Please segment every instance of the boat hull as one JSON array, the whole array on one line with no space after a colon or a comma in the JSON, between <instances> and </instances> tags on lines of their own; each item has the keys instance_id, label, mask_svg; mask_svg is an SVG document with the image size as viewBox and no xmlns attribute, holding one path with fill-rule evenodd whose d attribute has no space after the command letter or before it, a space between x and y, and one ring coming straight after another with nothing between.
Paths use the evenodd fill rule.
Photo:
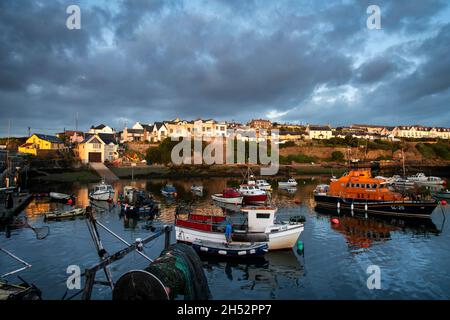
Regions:
<instances>
[{"instance_id":1,"label":"boat hull","mask_svg":"<svg viewBox=\"0 0 450 320\"><path fill-rule=\"evenodd\" d=\"M59 201L67 201L72 198L71 197L70 195L59 193L54 192L50 192L49 195L52 200Z\"/></svg>"},{"instance_id":2,"label":"boat hull","mask_svg":"<svg viewBox=\"0 0 450 320\"><path fill-rule=\"evenodd\" d=\"M294 246L304 229L303 224L298 224L296 225L286 225L280 226L281 230L269 233L268 238L268 250L279 250L290 249ZM225 234L220 232L214 232L198 230L192 228L177 226L175 226L176 236L177 241L189 243L192 243L196 241L207 241L219 243L223 243L226 242ZM234 243L250 243L248 242L233 242ZM258 234L266 236L263 232Z\"/></svg>"},{"instance_id":3,"label":"boat hull","mask_svg":"<svg viewBox=\"0 0 450 320\"><path fill-rule=\"evenodd\" d=\"M238 205L236 204L241 204L243 200L243 198L242 196L238 197L230 197L232 198L223 197L222 194L213 194L211 197L213 200L224 203L233 204Z\"/></svg>"},{"instance_id":4,"label":"boat hull","mask_svg":"<svg viewBox=\"0 0 450 320\"><path fill-rule=\"evenodd\" d=\"M428 218L437 206L437 202L427 201L377 201L370 201L366 202L358 201L354 201L354 199L344 199L337 197L326 195L314 195L317 208L330 209L337 209L339 205L339 210L346 210L360 213L364 213L380 215L385 215L420 218Z\"/></svg>"},{"instance_id":5,"label":"boat hull","mask_svg":"<svg viewBox=\"0 0 450 320\"><path fill-rule=\"evenodd\" d=\"M86 213L85 209L79 208L77 209L72 210L65 212L50 212L45 214L45 220L55 220L71 218L82 216Z\"/></svg>"},{"instance_id":6,"label":"boat hull","mask_svg":"<svg viewBox=\"0 0 450 320\"><path fill-rule=\"evenodd\" d=\"M265 255L268 251L268 247L266 243L256 244L251 244L245 245L232 243L227 245L225 244L214 243L212 242L194 241L191 246L200 254L224 257L231 258L250 258L261 257Z\"/></svg>"},{"instance_id":7,"label":"boat hull","mask_svg":"<svg viewBox=\"0 0 450 320\"><path fill-rule=\"evenodd\" d=\"M101 192L95 193L97 192L91 193L89 194L89 198L93 200L102 201L108 201L112 199L115 193L107 191L109 192Z\"/></svg>"},{"instance_id":8,"label":"boat hull","mask_svg":"<svg viewBox=\"0 0 450 320\"><path fill-rule=\"evenodd\" d=\"M262 194L260 195L243 195L243 201L246 203L264 203L267 199L267 194Z\"/></svg>"}]
</instances>

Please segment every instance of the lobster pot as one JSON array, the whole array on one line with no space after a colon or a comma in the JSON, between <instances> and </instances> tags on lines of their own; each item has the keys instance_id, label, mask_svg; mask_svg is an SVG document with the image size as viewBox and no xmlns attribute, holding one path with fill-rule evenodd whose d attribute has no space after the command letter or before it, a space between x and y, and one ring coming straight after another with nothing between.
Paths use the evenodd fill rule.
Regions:
<instances>
[{"instance_id":1,"label":"lobster pot","mask_svg":"<svg viewBox=\"0 0 450 320\"><path fill-rule=\"evenodd\" d=\"M162 252L160 256L154 261L144 270L139 270L131 271L123 275L117 282L114 288L113 295L113 300L163 300L174 299L178 296L184 296L184 300L208 300L211 296L206 277L202 268L201 261L194 249L185 244L177 243Z\"/></svg>"}]
</instances>

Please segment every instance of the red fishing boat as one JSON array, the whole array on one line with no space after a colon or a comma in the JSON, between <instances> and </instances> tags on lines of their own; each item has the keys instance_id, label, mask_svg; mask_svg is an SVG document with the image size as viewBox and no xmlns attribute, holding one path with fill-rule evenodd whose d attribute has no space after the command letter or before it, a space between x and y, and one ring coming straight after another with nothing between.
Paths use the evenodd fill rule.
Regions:
<instances>
[{"instance_id":1,"label":"red fishing boat","mask_svg":"<svg viewBox=\"0 0 450 320\"><path fill-rule=\"evenodd\" d=\"M254 203L256 204L263 203L267 200L268 196L266 192L266 191L259 189L257 185L242 184L244 185L240 185L239 192L243 197L245 203Z\"/></svg>"},{"instance_id":2,"label":"red fishing boat","mask_svg":"<svg viewBox=\"0 0 450 320\"><path fill-rule=\"evenodd\" d=\"M237 190L233 188L225 188L221 194L214 194L211 196L213 200L224 203L237 204L242 204L243 198Z\"/></svg>"}]
</instances>

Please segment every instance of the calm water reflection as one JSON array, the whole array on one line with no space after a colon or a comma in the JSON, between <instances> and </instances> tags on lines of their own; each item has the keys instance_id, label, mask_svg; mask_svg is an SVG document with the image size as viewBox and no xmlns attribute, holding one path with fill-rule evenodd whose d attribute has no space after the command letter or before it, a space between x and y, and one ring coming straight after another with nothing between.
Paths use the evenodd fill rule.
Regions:
<instances>
[{"instance_id":1,"label":"calm water reflection","mask_svg":"<svg viewBox=\"0 0 450 320\"><path fill-rule=\"evenodd\" d=\"M300 181L298 190L294 193L284 190L274 190L272 200L279 208L279 214L283 216L303 214L307 220L304 233L300 237L305 245L305 253L303 257L294 251L269 252L263 260L231 262L206 259L203 264L214 299L373 299L377 298L394 299L450 299L450 252L448 248L450 241L450 230L444 214L439 206L429 220L412 221L390 218L378 219L347 215L338 217L341 223L334 225L330 222L332 217L337 217L337 212L315 212L312 194L314 187L322 181L311 178ZM51 234L44 240L36 240L34 233L29 229L14 229L9 238L4 231L0 231L0 245L12 251L33 265L31 269L21 273L22 277L40 287L46 299L60 299L65 291L66 267L74 263L83 269L97 262L98 258L83 219L47 223L43 221L43 213L63 205L35 199L23 213L34 226L49 225ZM213 205L209 194L219 192L227 185L227 179L179 179L175 180L144 180L116 182L114 186L117 191L130 184L153 192L162 202L161 216L155 221L155 225L173 223L176 205L180 199L191 204L198 211L221 214L223 210ZM127 224L119 217L119 207L101 202L95 202L99 220L130 242L149 234L144 221L131 221ZM93 185L68 185L36 186L34 192L58 191L72 193L78 197L77 206L89 205L88 190ZM116 278L129 269L146 267L146 261L136 254L132 254L112 266L112 272ZM366 284L367 277L366 270L369 265L379 265L382 273L382 290L368 290ZM167 182L173 183L179 192L176 202L161 199L159 190ZM122 244L108 236L103 236L103 242L110 253L122 248ZM144 249L151 256L156 258L163 246L163 238ZM8 258L0 254L0 274L17 266ZM109 288L97 286L92 297L100 299L110 298ZM193 184L203 184L206 190L202 196L192 194L189 187Z\"/></svg>"}]
</instances>

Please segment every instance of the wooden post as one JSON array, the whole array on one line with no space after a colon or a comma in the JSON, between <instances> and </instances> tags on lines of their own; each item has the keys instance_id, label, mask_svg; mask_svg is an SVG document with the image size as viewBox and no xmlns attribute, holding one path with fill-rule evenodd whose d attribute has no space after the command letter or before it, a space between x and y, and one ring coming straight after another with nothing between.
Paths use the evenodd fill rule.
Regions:
<instances>
[{"instance_id":1,"label":"wooden post","mask_svg":"<svg viewBox=\"0 0 450 320\"><path fill-rule=\"evenodd\" d=\"M96 271L92 272L88 269L85 270L85 275L86 279L85 281L85 285L82 296L81 300L90 300L93 286L94 284Z\"/></svg>"},{"instance_id":2,"label":"wooden post","mask_svg":"<svg viewBox=\"0 0 450 320\"><path fill-rule=\"evenodd\" d=\"M170 245L171 228L169 226L165 226L165 249L168 249Z\"/></svg>"}]
</instances>

